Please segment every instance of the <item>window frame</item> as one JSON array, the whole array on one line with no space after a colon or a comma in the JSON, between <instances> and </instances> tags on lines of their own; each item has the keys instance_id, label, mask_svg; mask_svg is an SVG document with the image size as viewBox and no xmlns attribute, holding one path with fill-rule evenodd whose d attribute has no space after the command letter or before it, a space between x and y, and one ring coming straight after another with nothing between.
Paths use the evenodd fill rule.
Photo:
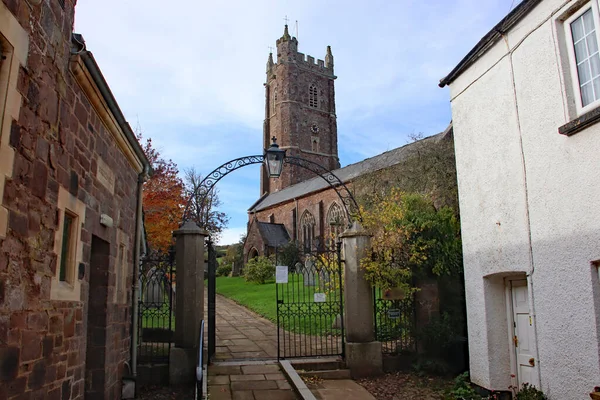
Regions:
<instances>
[{"instance_id":1,"label":"window frame","mask_svg":"<svg viewBox=\"0 0 600 400\"><path fill-rule=\"evenodd\" d=\"M344 230L345 218L341 207L335 200L330 206L327 215L327 223L329 227L330 231L330 236L337 240L341 234Z\"/></svg>"},{"instance_id":2,"label":"window frame","mask_svg":"<svg viewBox=\"0 0 600 400\"><path fill-rule=\"evenodd\" d=\"M83 278L79 276L79 270L80 266L83 262L83 249L82 232L86 214L86 205L63 187L59 185L57 206L58 220L58 224L54 232L54 245L53 252L56 258L50 289L50 300L69 301L81 301L81 283ZM66 275L70 280L60 280L60 271L62 260L63 240L65 216L68 213L74 220L72 226L72 242L69 250L70 254L69 266L70 270Z\"/></svg>"},{"instance_id":3,"label":"window frame","mask_svg":"<svg viewBox=\"0 0 600 400\"><path fill-rule=\"evenodd\" d=\"M309 94L308 99L308 103L309 107L317 109L319 108L319 96L318 92L319 92L317 85L313 83L312 82L309 86L308 91Z\"/></svg>"},{"instance_id":4,"label":"window frame","mask_svg":"<svg viewBox=\"0 0 600 400\"><path fill-rule=\"evenodd\" d=\"M582 95L576 58L575 53L575 45L573 39L571 24L589 10L591 10L595 26L595 33L597 42L600 49L600 15L597 0L591 0L584 4L563 21L563 26L570 70L571 72L571 84L574 96L574 100L576 109L576 115L580 116L600 106L600 97L583 107Z\"/></svg>"},{"instance_id":5,"label":"window frame","mask_svg":"<svg viewBox=\"0 0 600 400\"><path fill-rule=\"evenodd\" d=\"M305 253L311 252L315 238L315 231L316 221L314 215L307 210L306 209L302 215L300 222L300 226L302 231L302 242Z\"/></svg>"},{"instance_id":6,"label":"window frame","mask_svg":"<svg viewBox=\"0 0 600 400\"><path fill-rule=\"evenodd\" d=\"M59 259L58 271L57 271L59 282L73 286L75 280L76 260L78 224L79 219L77 214L69 209L61 210L62 223L61 224L61 242L60 247L61 249ZM69 218L70 222L67 228L67 218ZM67 243L65 243L65 234L67 239Z\"/></svg>"}]
</instances>

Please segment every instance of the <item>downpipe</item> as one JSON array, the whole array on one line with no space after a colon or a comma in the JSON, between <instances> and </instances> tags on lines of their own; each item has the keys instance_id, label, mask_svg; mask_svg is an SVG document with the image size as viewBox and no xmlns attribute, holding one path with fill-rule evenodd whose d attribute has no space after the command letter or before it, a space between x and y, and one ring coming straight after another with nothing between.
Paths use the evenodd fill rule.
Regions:
<instances>
[{"instance_id":1,"label":"downpipe","mask_svg":"<svg viewBox=\"0 0 600 400\"><path fill-rule=\"evenodd\" d=\"M142 236L142 227L143 209L142 205L143 195L143 185L147 178L149 171L149 166L145 164L143 172L138 175L137 192L136 221L134 257L133 291L132 332L131 363L132 378L136 379L137 375L138 342L139 338L138 332L139 326L139 307L140 287L139 282L140 252Z\"/></svg>"}]
</instances>

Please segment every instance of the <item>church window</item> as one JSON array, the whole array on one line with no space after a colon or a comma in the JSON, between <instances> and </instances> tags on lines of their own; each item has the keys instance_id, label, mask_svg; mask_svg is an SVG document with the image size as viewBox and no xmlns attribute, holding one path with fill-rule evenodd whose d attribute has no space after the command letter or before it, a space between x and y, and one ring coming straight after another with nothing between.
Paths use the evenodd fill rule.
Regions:
<instances>
[{"instance_id":1,"label":"church window","mask_svg":"<svg viewBox=\"0 0 600 400\"><path fill-rule=\"evenodd\" d=\"M318 108L318 90L316 86L317 85L311 84L309 87L309 106L314 108Z\"/></svg>"},{"instance_id":2,"label":"church window","mask_svg":"<svg viewBox=\"0 0 600 400\"><path fill-rule=\"evenodd\" d=\"M313 215L309 211L305 211L302 216L301 219L302 241L305 252L310 252L314 241L315 235L315 219Z\"/></svg>"},{"instance_id":3,"label":"church window","mask_svg":"<svg viewBox=\"0 0 600 400\"><path fill-rule=\"evenodd\" d=\"M277 93L277 88L276 86L273 92L272 112L274 115L276 111Z\"/></svg>"},{"instance_id":4,"label":"church window","mask_svg":"<svg viewBox=\"0 0 600 400\"><path fill-rule=\"evenodd\" d=\"M330 207L328 211L327 217L327 221L330 228L330 235L334 238L338 238L341 233L342 233L344 225L345 218L343 209L338 203L334 202Z\"/></svg>"},{"instance_id":5,"label":"church window","mask_svg":"<svg viewBox=\"0 0 600 400\"><path fill-rule=\"evenodd\" d=\"M315 152L319 152L319 139L315 137L313 137L312 140L312 151Z\"/></svg>"}]
</instances>

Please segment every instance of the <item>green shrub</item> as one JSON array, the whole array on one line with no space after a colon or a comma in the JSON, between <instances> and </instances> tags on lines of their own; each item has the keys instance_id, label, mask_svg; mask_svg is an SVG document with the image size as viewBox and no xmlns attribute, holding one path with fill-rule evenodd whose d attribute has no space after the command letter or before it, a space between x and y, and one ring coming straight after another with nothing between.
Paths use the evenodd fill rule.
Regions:
<instances>
[{"instance_id":1,"label":"green shrub","mask_svg":"<svg viewBox=\"0 0 600 400\"><path fill-rule=\"evenodd\" d=\"M455 378L453 388L446 392L444 399L447 400L481 400L482 398L475 390L470 384L469 379L469 372L464 372L463 374L459 375Z\"/></svg>"},{"instance_id":2,"label":"green shrub","mask_svg":"<svg viewBox=\"0 0 600 400\"><path fill-rule=\"evenodd\" d=\"M216 272L216 276L229 276L232 270L232 268L231 264L225 263L223 263L217 267Z\"/></svg>"},{"instance_id":3,"label":"green shrub","mask_svg":"<svg viewBox=\"0 0 600 400\"><path fill-rule=\"evenodd\" d=\"M540 390L533 386L528 383L524 383L519 391L515 393L515 400L547 400L547 396ZM517 388L512 387L513 391Z\"/></svg>"},{"instance_id":4,"label":"green shrub","mask_svg":"<svg viewBox=\"0 0 600 400\"><path fill-rule=\"evenodd\" d=\"M273 263L269 258L262 256L249 260L244 270L244 277L247 282L249 282L261 284L265 284L268 280L272 279L275 273L275 267Z\"/></svg>"}]
</instances>

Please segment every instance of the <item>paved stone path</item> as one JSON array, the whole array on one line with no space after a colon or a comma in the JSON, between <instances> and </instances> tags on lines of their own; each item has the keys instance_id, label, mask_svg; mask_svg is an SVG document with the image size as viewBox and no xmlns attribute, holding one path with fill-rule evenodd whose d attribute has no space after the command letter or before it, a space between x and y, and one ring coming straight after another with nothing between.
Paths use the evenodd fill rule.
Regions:
<instances>
[{"instance_id":1,"label":"paved stone path","mask_svg":"<svg viewBox=\"0 0 600 400\"><path fill-rule=\"evenodd\" d=\"M272 361L250 361L246 362L222 362L208 367L208 394L210 400L294 400L298 398L283 374L278 364Z\"/></svg>"},{"instance_id":2,"label":"paved stone path","mask_svg":"<svg viewBox=\"0 0 600 400\"><path fill-rule=\"evenodd\" d=\"M368 391L353 380L325 380L320 382L312 384L307 384L308 387L318 400L376 400Z\"/></svg>"},{"instance_id":3,"label":"paved stone path","mask_svg":"<svg viewBox=\"0 0 600 400\"><path fill-rule=\"evenodd\" d=\"M214 365L209 366L208 375L208 391L210 400L293 400L298 398L283 374L279 365L275 360L277 356L277 325L225 297L217 295L216 306L216 352ZM322 381L308 386L319 400L362 400L375 399L363 388L352 380L340 380L338 381ZM287 332L287 337L298 342L293 348L299 348L303 351L309 350L315 355L324 348L322 339L305 335L291 335ZM330 344L339 346L339 338L329 338ZM262 359L262 361L252 361L247 359ZM207 298L204 303L207 307Z\"/></svg>"},{"instance_id":4,"label":"paved stone path","mask_svg":"<svg viewBox=\"0 0 600 400\"><path fill-rule=\"evenodd\" d=\"M215 361L251 359L270 359L277 358L277 330L276 325L233 301L217 294L216 307L216 342Z\"/></svg>"},{"instance_id":5,"label":"paved stone path","mask_svg":"<svg viewBox=\"0 0 600 400\"><path fill-rule=\"evenodd\" d=\"M216 338L215 361L221 361L230 360L267 359L277 358L277 325L246 308L223 296L216 295ZM282 356L285 350L285 357L302 356L327 356L339 354L341 348L341 342L339 337L325 336L313 336L288 332L280 330L282 345ZM207 298L205 298L205 316L209 315L207 309Z\"/></svg>"}]
</instances>

